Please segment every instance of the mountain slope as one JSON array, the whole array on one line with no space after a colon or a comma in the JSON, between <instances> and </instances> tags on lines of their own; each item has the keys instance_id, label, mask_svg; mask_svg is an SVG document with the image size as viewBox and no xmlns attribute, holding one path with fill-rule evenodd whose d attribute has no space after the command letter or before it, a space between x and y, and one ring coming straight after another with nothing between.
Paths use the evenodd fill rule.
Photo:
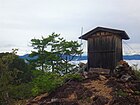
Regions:
<instances>
[{"instance_id":1,"label":"mountain slope","mask_svg":"<svg viewBox=\"0 0 140 105\"><path fill-rule=\"evenodd\" d=\"M139 82L135 81L135 79L134 79L131 81L126 81L124 82L125 79L113 77L110 77L108 74L108 69L107 72L103 69L91 69L90 71L82 74L84 78L84 81L70 80L57 89L53 92L49 94L46 93L39 96L38 96L32 100L28 101L27 105L140 105L140 92L139 94L140 90L139 86L140 86ZM121 75L124 76L125 74ZM130 75L133 76L133 75L134 74ZM128 68L130 67L125 67Z\"/></svg>"},{"instance_id":2,"label":"mountain slope","mask_svg":"<svg viewBox=\"0 0 140 105\"><path fill-rule=\"evenodd\" d=\"M140 60L140 55L136 54L138 55L123 55L123 59L126 60ZM29 57L29 54L26 54L22 56L19 56L20 58L30 60L37 59L37 56L33 57ZM83 60L87 60L87 56L85 55L81 56L78 56L74 57L74 60L78 60L76 61Z\"/></svg>"}]
</instances>

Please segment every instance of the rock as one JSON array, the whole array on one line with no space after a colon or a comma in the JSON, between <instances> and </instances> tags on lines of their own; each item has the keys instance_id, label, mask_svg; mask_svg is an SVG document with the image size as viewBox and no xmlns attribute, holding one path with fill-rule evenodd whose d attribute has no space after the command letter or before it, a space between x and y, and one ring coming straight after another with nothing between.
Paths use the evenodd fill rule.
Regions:
<instances>
[{"instance_id":1,"label":"rock","mask_svg":"<svg viewBox=\"0 0 140 105\"><path fill-rule=\"evenodd\" d=\"M107 79L105 76L101 75L99 75L99 79L102 81Z\"/></svg>"},{"instance_id":2,"label":"rock","mask_svg":"<svg viewBox=\"0 0 140 105\"><path fill-rule=\"evenodd\" d=\"M44 93L46 94L41 94L41 95L34 98L33 101L38 101L48 96L48 93Z\"/></svg>"},{"instance_id":3,"label":"rock","mask_svg":"<svg viewBox=\"0 0 140 105\"><path fill-rule=\"evenodd\" d=\"M124 82L136 80L136 77L134 72L130 66L129 66L127 62L123 61L121 61L120 60L119 65L117 65L114 71L114 76L118 79L120 79L120 81Z\"/></svg>"},{"instance_id":4,"label":"rock","mask_svg":"<svg viewBox=\"0 0 140 105\"><path fill-rule=\"evenodd\" d=\"M58 98L53 98L52 97L51 102L55 102L59 100Z\"/></svg>"},{"instance_id":5,"label":"rock","mask_svg":"<svg viewBox=\"0 0 140 105\"><path fill-rule=\"evenodd\" d=\"M45 93L43 94L42 94L36 97L30 101L30 99L27 103L27 105L38 105L38 102L42 100L49 95L47 94L49 93Z\"/></svg>"},{"instance_id":6,"label":"rock","mask_svg":"<svg viewBox=\"0 0 140 105\"><path fill-rule=\"evenodd\" d=\"M80 71L81 72L87 71L87 68L88 64L87 63L83 63L81 62L77 65L79 65Z\"/></svg>"},{"instance_id":7,"label":"rock","mask_svg":"<svg viewBox=\"0 0 140 105\"><path fill-rule=\"evenodd\" d=\"M99 78L99 74L97 73L89 72L87 75L88 78L94 80L100 79Z\"/></svg>"},{"instance_id":8,"label":"rock","mask_svg":"<svg viewBox=\"0 0 140 105\"><path fill-rule=\"evenodd\" d=\"M115 76L109 77L109 70L102 69L98 68L91 68L88 72L84 71L80 73L85 79L82 81L71 80L71 79L66 81L64 84L48 95L49 94L43 94L31 100L30 99L30 103L26 105L140 105L140 81L133 79L136 77L135 76L131 68L126 62L122 61L121 61L119 65L116 67Z\"/></svg>"},{"instance_id":9,"label":"rock","mask_svg":"<svg viewBox=\"0 0 140 105\"><path fill-rule=\"evenodd\" d=\"M92 96L92 100L95 101L97 100L98 96Z\"/></svg>"},{"instance_id":10,"label":"rock","mask_svg":"<svg viewBox=\"0 0 140 105\"><path fill-rule=\"evenodd\" d=\"M138 97L129 96L125 97L114 97L110 103L109 105L140 105L139 101L140 103L140 98Z\"/></svg>"},{"instance_id":11,"label":"rock","mask_svg":"<svg viewBox=\"0 0 140 105\"><path fill-rule=\"evenodd\" d=\"M124 75L122 75L120 79L121 81L125 82L129 81L132 77L128 74Z\"/></svg>"},{"instance_id":12,"label":"rock","mask_svg":"<svg viewBox=\"0 0 140 105\"><path fill-rule=\"evenodd\" d=\"M97 73L91 72L93 71L85 72L85 70L82 74L82 76L86 79L99 79L99 74Z\"/></svg>"},{"instance_id":13,"label":"rock","mask_svg":"<svg viewBox=\"0 0 140 105\"><path fill-rule=\"evenodd\" d=\"M83 72L83 76L86 80L88 78L87 74L89 73L87 72Z\"/></svg>"},{"instance_id":14,"label":"rock","mask_svg":"<svg viewBox=\"0 0 140 105\"><path fill-rule=\"evenodd\" d=\"M64 99L57 99L57 100L49 102L45 104L42 105L79 105L76 101L72 101Z\"/></svg>"},{"instance_id":15,"label":"rock","mask_svg":"<svg viewBox=\"0 0 140 105\"><path fill-rule=\"evenodd\" d=\"M109 69L97 68L90 68L89 72L95 73L103 75L109 75L110 71Z\"/></svg>"},{"instance_id":16,"label":"rock","mask_svg":"<svg viewBox=\"0 0 140 105\"><path fill-rule=\"evenodd\" d=\"M93 99L93 103L90 105L104 105L108 103L109 101L109 99L105 97L101 96L95 96Z\"/></svg>"}]
</instances>

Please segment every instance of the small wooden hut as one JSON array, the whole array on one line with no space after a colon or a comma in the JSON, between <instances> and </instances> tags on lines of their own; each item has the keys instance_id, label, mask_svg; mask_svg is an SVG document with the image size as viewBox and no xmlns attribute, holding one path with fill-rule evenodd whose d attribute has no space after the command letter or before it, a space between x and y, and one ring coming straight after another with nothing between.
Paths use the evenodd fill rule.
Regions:
<instances>
[{"instance_id":1,"label":"small wooden hut","mask_svg":"<svg viewBox=\"0 0 140 105\"><path fill-rule=\"evenodd\" d=\"M91 68L101 68L113 70L117 64L120 60L123 60L122 47L122 39L128 40L129 38L129 37L125 31L121 30L106 28L102 27L98 27L94 29L79 37L81 39L87 40L88 42L88 69Z\"/></svg>"}]
</instances>

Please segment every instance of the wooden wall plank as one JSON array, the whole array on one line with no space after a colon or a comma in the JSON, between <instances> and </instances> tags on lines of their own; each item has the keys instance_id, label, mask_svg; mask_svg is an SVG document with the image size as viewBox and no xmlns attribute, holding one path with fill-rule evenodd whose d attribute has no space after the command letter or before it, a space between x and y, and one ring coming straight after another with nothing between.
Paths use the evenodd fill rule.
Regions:
<instances>
[{"instance_id":1,"label":"wooden wall plank","mask_svg":"<svg viewBox=\"0 0 140 105\"><path fill-rule=\"evenodd\" d=\"M119 35L115 35L111 33L107 32L98 32L95 34L91 36L93 37L88 38L88 65L89 67L87 68L100 68L109 69L113 70L117 64L118 61L122 59L122 40L120 36Z\"/></svg>"}]
</instances>

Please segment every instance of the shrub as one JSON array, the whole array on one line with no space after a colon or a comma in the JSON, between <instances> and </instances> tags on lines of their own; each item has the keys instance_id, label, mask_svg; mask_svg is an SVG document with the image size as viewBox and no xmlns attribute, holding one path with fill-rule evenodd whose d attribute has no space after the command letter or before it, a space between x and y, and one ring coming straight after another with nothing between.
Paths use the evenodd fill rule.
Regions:
<instances>
[{"instance_id":1,"label":"shrub","mask_svg":"<svg viewBox=\"0 0 140 105\"><path fill-rule=\"evenodd\" d=\"M32 82L33 86L32 91L31 89L33 96L35 96L42 93L47 92L49 93L53 91L60 86L66 81L72 79L79 81L83 80L81 79L83 78L79 75L81 74L67 74L63 76L60 76L59 74L51 72L47 72L46 74L46 72L42 74L41 72L37 71L34 72L36 76L33 80Z\"/></svg>"},{"instance_id":2,"label":"shrub","mask_svg":"<svg viewBox=\"0 0 140 105\"><path fill-rule=\"evenodd\" d=\"M33 84L32 93L34 96L40 94L41 93L48 92L49 93L53 91L59 86L63 84L63 79L58 74L49 72L50 73L45 73L41 75L40 75L37 77L33 79L32 84Z\"/></svg>"},{"instance_id":3,"label":"shrub","mask_svg":"<svg viewBox=\"0 0 140 105\"><path fill-rule=\"evenodd\" d=\"M64 77L64 80L68 80L72 79L70 80L82 81L83 79L83 78L80 74L76 73L77 74L68 74L64 75L63 79Z\"/></svg>"},{"instance_id":4,"label":"shrub","mask_svg":"<svg viewBox=\"0 0 140 105\"><path fill-rule=\"evenodd\" d=\"M134 70L136 76L140 81L140 70Z\"/></svg>"},{"instance_id":5,"label":"shrub","mask_svg":"<svg viewBox=\"0 0 140 105\"><path fill-rule=\"evenodd\" d=\"M127 95L127 93L123 91L121 89L117 91L116 94L118 97L126 97Z\"/></svg>"},{"instance_id":6,"label":"shrub","mask_svg":"<svg viewBox=\"0 0 140 105\"><path fill-rule=\"evenodd\" d=\"M79 74L67 74L63 76L60 76L59 74L51 72L43 72L38 70L34 70L33 73L34 76L33 77L32 81L28 83L24 83L17 85L11 85L9 91L10 98L15 100L15 101L19 100L28 99L28 98L36 96L42 93L48 92L49 93L53 91L60 86L63 85L66 80L74 80L81 81L82 79L81 75Z\"/></svg>"},{"instance_id":7,"label":"shrub","mask_svg":"<svg viewBox=\"0 0 140 105\"><path fill-rule=\"evenodd\" d=\"M21 99L19 100L23 99L26 99L33 96L32 93L31 88L32 90L32 86L33 87L31 83L22 83L24 84L16 85L11 86L10 91L9 93L11 98L16 100L19 99L17 100Z\"/></svg>"}]
</instances>

